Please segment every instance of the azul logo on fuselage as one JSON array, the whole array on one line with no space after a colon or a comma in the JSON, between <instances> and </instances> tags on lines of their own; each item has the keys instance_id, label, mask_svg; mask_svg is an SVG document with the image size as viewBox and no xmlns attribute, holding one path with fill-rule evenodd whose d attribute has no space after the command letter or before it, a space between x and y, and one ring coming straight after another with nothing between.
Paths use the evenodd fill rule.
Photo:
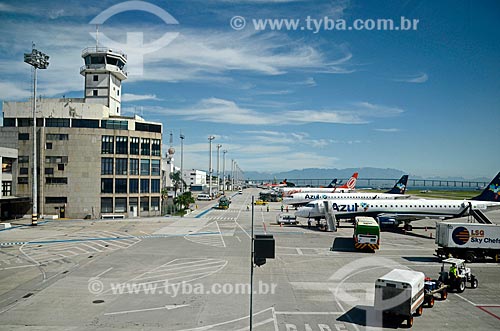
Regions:
<instances>
[{"instance_id":1,"label":"azul logo on fuselage","mask_svg":"<svg viewBox=\"0 0 500 331\"><path fill-rule=\"evenodd\" d=\"M354 212L358 211L358 205L357 203L351 204L341 204L333 203L332 205L332 209L337 212Z\"/></svg>"},{"instance_id":2,"label":"azul logo on fuselage","mask_svg":"<svg viewBox=\"0 0 500 331\"><path fill-rule=\"evenodd\" d=\"M327 195L323 194L306 194L305 197L305 199L315 200L320 199L326 199L327 197Z\"/></svg>"}]
</instances>

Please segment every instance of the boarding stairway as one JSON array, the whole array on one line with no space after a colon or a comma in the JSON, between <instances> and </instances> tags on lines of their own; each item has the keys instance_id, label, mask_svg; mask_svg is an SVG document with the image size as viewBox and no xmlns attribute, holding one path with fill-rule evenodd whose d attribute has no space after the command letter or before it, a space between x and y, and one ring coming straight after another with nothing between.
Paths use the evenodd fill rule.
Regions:
<instances>
[{"instance_id":1,"label":"boarding stairway","mask_svg":"<svg viewBox=\"0 0 500 331\"><path fill-rule=\"evenodd\" d=\"M477 209L472 209L471 207L469 214L474 217L474 218L478 223L485 224L493 224L492 222L481 210Z\"/></svg>"}]
</instances>

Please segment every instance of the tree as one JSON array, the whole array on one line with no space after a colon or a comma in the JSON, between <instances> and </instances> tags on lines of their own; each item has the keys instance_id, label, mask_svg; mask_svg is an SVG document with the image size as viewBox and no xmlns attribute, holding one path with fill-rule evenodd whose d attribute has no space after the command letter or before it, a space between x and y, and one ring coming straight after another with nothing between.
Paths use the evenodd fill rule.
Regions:
<instances>
[{"instance_id":1,"label":"tree","mask_svg":"<svg viewBox=\"0 0 500 331\"><path fill-rule=\"evenodd\" d=\"M188 208L190 204L195 203L195 200L192 195L190 191L180 194L178 197L174 198L174 203L180 206L182 210L184 210Z\"/></svg>"},{"instance_id":2,"label":"tree","mask_svg":"<svg viewBox=\"0 0 500 331\"><path fill-rule=\"evenodd\" d=\"M177 197L177 191L178 191L180 186L186 187L186 182L183 180L182 175L180 171L177 171L170 173L169 176L172 181L172 182L174 189L174 198Z\"/></svg>"}]
</instances>

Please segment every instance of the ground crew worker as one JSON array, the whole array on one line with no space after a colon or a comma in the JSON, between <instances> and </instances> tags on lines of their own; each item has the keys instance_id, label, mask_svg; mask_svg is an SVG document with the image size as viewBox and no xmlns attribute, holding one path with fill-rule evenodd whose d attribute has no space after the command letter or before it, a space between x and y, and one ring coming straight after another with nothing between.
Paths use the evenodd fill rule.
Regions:
<instances>
[{"instance_id":1,"label":"ground crew worker","mask_svg":"<svg viewBox=\"0 0 500 331\"><path fill-rule=\"evenodd\" d=\"M282 204L281 207L281 212L283 212L284 208Z\"/></svg>"},{"instance_id":2,"label":"ground crew worker","mask_svg":"<svg viewBox=\"0 0 500 331\"><path fill-rule=\"evenodd\" d=\"M269 205L267 205L267 212L269 212Z\"/></svg>"},{"instance_id":3,"label":"ground crew worker","mask_svg":"<svg viewBox=\"0 0 500 331\"><path fill-rule=\"evenodd\" d=\"M248 204L246 208L247 210L248 212L249 210L249 206Z\"/></svg>"},{"instance_id":4,"label":"ground crew worker","mask_svg":"<svg viewBox=\"0 0 500 331\"><path fill-rule=\"evenodd\" d=\"M459 277L458 276L457 268L455 264L452 264L450 267L449 273L451 277L455 278Z\"/></svg>"}]
</instances>

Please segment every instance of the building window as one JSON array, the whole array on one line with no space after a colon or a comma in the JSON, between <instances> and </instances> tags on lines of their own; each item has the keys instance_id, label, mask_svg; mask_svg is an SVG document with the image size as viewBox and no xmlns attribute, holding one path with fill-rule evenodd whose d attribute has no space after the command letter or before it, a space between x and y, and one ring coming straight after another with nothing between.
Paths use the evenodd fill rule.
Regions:
<instances>
[{"instance_id":1,"label":"building window","mask_svg":"<svg viewBox=\"0 0 500 331\"><path fill-rule=\"evenodd\" d=\"M68 134L46 134L46 140L52 141L59 140L68 140Z\"/></svg>"},{"instance_id":2,"label":"building window","mask_svg":"<svg viewBox=\"0 0 500 331\"><path fill-rule=\"evenodd\" d=\"M152 139L152 156L161 156L161 140L157 139Z\"/></svg>"},{"instance_id":3,"label":"building window","mask_svg":"<svg viewBox=\"0 0 500 331\"><path fill-rule=\"evenodd\" d=\"M114 137L112 136L102 136L102 140L101 151L102 154L114 154Z\"/></svg>"},{"instance_id":4,"label":"building window","mask_svg":"<svg viewBox=\"0 0 500 331\"><path fill-rule=\"evenodd\" d=\"M18 184L28 184L28 177L18 177Z\"/></svg>"},{"instance_id":5,"label":"building window","mask_svg":"<svg viewBox=\"0 0 500 331\"><path fill-rule=\"evenodd\" d=\"M28 175L29 171L29 168L25 167L21 167L19 170L19 174L22 175Z\"/></svg>"},{"instance_id":6,"label":"building window","mask_svg":"<svg viewBox=\"0 0 500 331\"><path fill-rule=\"evenodd\" d=\"M98 90L93 90L92 93L93 96L98 96Z\"/></svg>"},{"instance_id":7,"label":"building window","mask_svg":"<svg viewBox=\"0 0 500 331\"><path fill-rule=\"evenodd\" d=\"M66 156L46 156L45 159L45 163L55 163L59 164L64 163L64 164L68 163L68 157Z\"/></svg>"},{"instance_id":8,"label":"building window","mask_svg":"<svg viewBox=\"0 0 500 331\"><path fill-rule=\"evenodd\" d=\"M124 130L128 130L128 123L127 121L113 120L102 120L101 123L101 127L107 129Z\"/></svg>"},{"instance_id":9,"label":"building window","mask_svg":"<svg viewBox=\"0 0 500 331\"><path fill-rule=\"evenodd\" d=\"M140 188L140 193L149 193L149 179L141 179L140 182L141 187Z\"/></svg>"},{"instance_id":10,"label":"building window","mask_svg":"<svg viewBox=\"0 0 500 331\"><path fill-rule=\"evenodd\" d=\"M62 204L67 203L67 197L46 197L45 199L45 203L50 204Z\"/></svg>"},{"instance_id":11,"label":"building window","mask_svg":"<svg viewBox=\"0 0 500 331\"><path fill-rule=\"evenodd\" d=\"M158 179L152 179L151 182L151 193L160 193L160 180Z\"/></svg>"},{"instance_id":12,"label":"building window","mask_svg":"<svg viewBox=\"0 0 500 331\"><path fill-rule=\"evenodd\" d=\"M140 162L140 174L143 175L149 175L150 173L150 160L146 159L141 159Z\"/></svg>"},{"instance_id":13,"label":"building window","mask_svg":"<svg viewBox=\"0 0 500 331\"><path fill-rule=\"evenodd\" d=\"M117 92L117 96L121 95L120 94L120 90L118 88Z\"/></svg>"},{"instance_id":14,"label":"building window","mask_svg":"<svg viewBox=\"0 0 500 331\"><path fill-rule=\"evenodd\" d=\"M53 146L52 143L48 142L46 144L46 149L48 150L52 149Z\"/></svg>"},{"instance_id":15,"label":"building window","mask_svg":"<svg viewBox=\"0 0 500 331\"><path fill-rule=\"evenodd\" d=\"M98 75L93 75L93 81L98 81Z\"/></svg>"},{"instance_id":16,"label":"building window","mask_svg":"<svg viewBox=\"0 0 500 331\"><path fill-rule=\"evenodd\" d=\"M18 133L18 140L29 140L29 133Z\"/></svg>"},{"instance_id":17,"label":"building window","mask_svg":"<svg viewBox=\"0 0 500 331\"><path fill-rule=\"evenodd\" d=\"M18 163L29 163L29 156L19 156L18 159Z\"/></svg>"},{"instance_id":18,"label":"building window","mask_svg":"<svg viewBox=\"0 0 500 331\"><path fill-rule=\"evenodd\" d=\"M148 138L141 138L141 155L150 155L150 139Z\"/></svg>"},{"instance_id":19,"label":"building window","mask_svg":"<svg viewBox=\"0 0 500 331\"><path fill-rule=\"evenodd\" d=\"M72 127L81 128L99 128L99 120L81 119L73 119L72 122Z\"/></svg>"},{"instance_id":20,"label":"building window","mask_svg":"<svg viewBox=\"0 0 500 331\"><path fill-rule=\"evenodd\" d=\"M128 154L128 138L124 136L117 136L116 139L116 154Z\"/></svg>"},{"instance_id":21,"label":"building window","mask_svg":"<svg viewBox=\"0 0 500 331\"><path fill-rule=\"evenodd\" d=\"M139 160L137 159L130 159L130 170L129 174L132 175L138 175L139 173Z\"/></svg>"},{"instance_id":22,"label":"building window","mask_svg":"<svg viewBox=\"0 0 500 331\"><path fill-rule=\"evenodd\" d=\"M154 211L159 211L160 203L160 198L158 197L151 197L151 210Z\"/></svg>"},{"instance_id":23,"label":"building window","mask_svg":"<svg viewBox=\"0 0 500 331\"><path fill-rule=\"evenodd\" d=\"M124 158L117 158L116 161L116 175L127 175L128 163L128 159Z\"/></svg>"},{"instance_id":24,"label":"building window","mask_svg":"<svg viewBox=\"0 0 500 331\"><path fill-rule=\"evenodd\" d=\"M44 172L46 176L47 175L53 175L54 173L54 168L45 168Z\"/></svg>"},{"instance_id":25,"label":"building window","mask_svg":"<svg viewBox=\"0 0 500 331\"><path fill-rule=\"evenodd\" d=\"M5 118L4 116L3 122L3 126L6 127L15 127L16 125L16 119L14 118Z\"/></svg>"},{"instance_id":26,"label":"building window","mask_svg":"<svg viewBox=\"0 0 500 331\"><path fill-rule=\"evenodd\" d=\"M68 178L64 177L47 177L46 180L46 184L67 184L68 182Z\"/></svg>"},{"instance_id":27,"label":"building window","mask_svg":"<svg viewBox=\"0 0 500 331\"><path fill-rule=\"evenodd\" d=\"M65 165L63 164L58 164L58 170L60 171L64 171L65 169Z\"/></svg>"},{"instance_id":28,"label":"building window","mask_svg":"<svg viewBox=\"0 0 500 331\"><path fill-rule=\"evenodd\" d=\"M111 198L101 198L101 213L112 213L113 211L113 199Z\"/></svg>"},{"instance_id":29,"label":"building window","mask_svg":"<svg viewBox=\"0 0 500 331\"><path fill-rule=\"evenodd\" d=\"M113 173L113 158L101 158L101 174L104 175L112 175Z\"/></svg>"},{"instance_id":30,"label":"building window","mask_svg":"<svg viewBox=\"0 0 500 331\"><path fill-rule=\"evenodd\" d=\"M127 179L115 179L115 193L127 193Z\"/></svg>"},{"instance_id":31,"label":"building window","mask_svg":"<svg viewBox=\"0 0 500 331\"><path fill-rule=\"evenodd\" d=\"M138 185L139 181L138 179L129 179L129 193L139 193L139 189Z\"/></svg>"},{"instance_id":32,"label":"building window","mask_svg":"<svg viewBox=\"0 0 500 331\"><path fill-rule=\"evenodd\" d=\"M2 196L11 196L12 194L12 182L10 181L3 181L2 184Z\"/></svg>"},{"instance_id":33,"label":"building window","mask_svg":"<svg viewBox=\"0 0 500 331\"><path fill-rule=\"evenodd\" d=\"M159 176L160 174L160 160L151 160L151 175L155 176Z\"/></svg>"},{"instance_id":34,"label":"building window","mask_svg":"<svg viewBox=\"0 0 500 331\"><path fill-rule=\"evenodd\" d=\"M113 193L113 179L111 178L105 178L101 179L101 193Z\"/></svg>"},{"instance_id":35,"label":"building window","mask_svg":"<svg viewBox=\"0 0 500 331\"><path fill-rule=\"evenodd\" d=\"M45 126L48 127L69 127L70 125L70 121L69 119L59 118L47 118L45 121Z\"/></svg>"},{"instance_id":36,"label":"building window","mask_svg":"<svg viewBox=\"0 0 500 331\"><path fill-rule=\"evenodd\" d=\"M125 213L127 210L127 198L115 198L115 212L120 213Z\"/></svg>"},{"instance_id":37,"label":"building window","mask_svg":"<svg viewBox=\"0 0 500 331\"><path fill-rule=\"evenodd\" d=\"M18 125L18 127L32 127L33 125L33 119L31 118L19 118L17 119Z\"/></svg>"},{"instance_id":38,"label":"building window","mask_svg":"<svg viewBox=\"0 0 500 331\"><path fill-rule=\"evenodd\" d=\"M7 173L11 174L12 172L12 168L13 160L5 159L3 159L2 164L2 173Z\"/></svg>"},{"instance_id":39,"label":"building window","mask_svg":"<svg viewBox=\"0 0 500 331\"><path fill-rule=\"evenodd\" d=\"M130 154L135 155L139 155L139 138L131 137L130 140Z\"/></svg>"},{"instance_id":40,"label":"building window","mask_svg":"<svg viewBox=\"0 0 500 331\"><path fill-rule=\"evenodd\" d=\"M161 125L144 123L136 122L135 125L135 130L138 131L150 132L161 133Z\"/></svg>"},{"instance_id":41,"label":"building window","mask_svg":"<svg viewBox=\"0 0 500 331\"><path fill-rule=\"evenodd\" d=\"M140 210L143 211L149 211L149 197L141 197L140 200Z\"/></svg>"}]
</instances>

